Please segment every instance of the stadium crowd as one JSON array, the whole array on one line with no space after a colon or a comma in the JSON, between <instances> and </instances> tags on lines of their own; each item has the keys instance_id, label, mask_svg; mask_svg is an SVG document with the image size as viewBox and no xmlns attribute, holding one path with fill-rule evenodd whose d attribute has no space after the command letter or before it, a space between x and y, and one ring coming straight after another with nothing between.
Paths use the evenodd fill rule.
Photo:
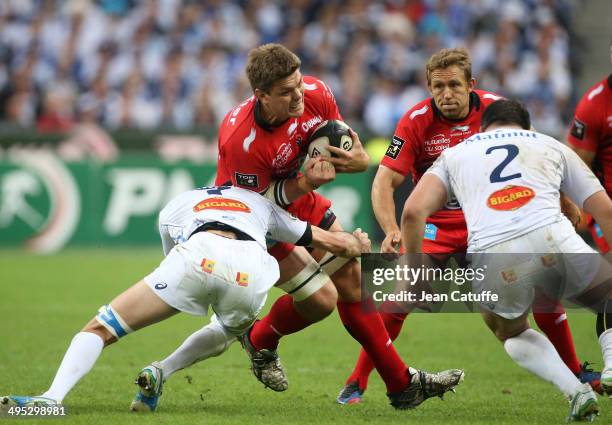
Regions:
<instances>
[{"instance_id":1,"label":"stadium crowd","mask_svg":"<svg viewBox=\"0 0 612 425\"><path fill-rule=\"evenodd\" d=\"M304 73L318 76L331 85L345 119L350 123L363 122L371 133L389 137L402 114L412 105L427 97L423 64L434 51L447 46L466 46L470 51L478 87L524 100L531 111L535 128L558 138L564 134L573 107L575 64L569 62L572 37L570 0L388 0L384 1L262 0L55 0L8 0L0 2L0 119L44 132L68 131L78 122L95 122L109 129L125 128L152 129L163 127L185 129L217 125L230 107L251 94L243 69L248 49L265 42L281 42L302 57Z\"/></svg>"}]
</instances>

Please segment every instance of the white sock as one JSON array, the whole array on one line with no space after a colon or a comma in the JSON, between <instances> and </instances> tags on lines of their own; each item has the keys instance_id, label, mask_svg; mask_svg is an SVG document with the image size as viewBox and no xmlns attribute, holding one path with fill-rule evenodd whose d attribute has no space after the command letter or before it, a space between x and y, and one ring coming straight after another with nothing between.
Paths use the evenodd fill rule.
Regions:
<instances>
[{"instance_id":1,"label":"white sock","mask_svg":"<svg viewBox=\"0 0 612 425\"><path fill-rule=\"evenodd\" d=\"M604 370L608 369L612 369L612 329L608 329L600 335L599 340L600 344L602 348L602 352L604 363Z\"/></svg>"},{"instance_id":2,"label":"white sock","mask_svg":"<svg viewBox=\"0 0 612 425\"><path fill-rule=\"evenodd\" d=\"M570 397L582 388L582 384L563 362L551 342L544 336L538 332L532 329L528 329L515 337L507 339L504 343L504 347L506 351L517 364L543 379L552 383L567 396Z\"/></svg>"},{"instance_id":3,"label":"white sock","mask_svg":"<svg viewBox=\"0 0 612 425\"><path fill-rule=\"evenodd\" d=\"M93 333L87 332L81 332L76 334L67 350L61 363L51 386L42 396L53 399L61 403L66 395L76 384L80 379L90 371L100 355L104 347L104 343L101 337Z\"/></svg>"},{"instance_id":4,"label":"white sock","mask_svg":"<svg viewBox=\"0 0 612 425\"><path fill-rule=\"evenodd\" d=\"M235 335L230 334L219 322L212 322L191 335L183 342L181 346L161 362L163 369L165 378L167 378L177 371L185 368L199 361L222 354L236 339Z\"/></svg>"}]
</instances>

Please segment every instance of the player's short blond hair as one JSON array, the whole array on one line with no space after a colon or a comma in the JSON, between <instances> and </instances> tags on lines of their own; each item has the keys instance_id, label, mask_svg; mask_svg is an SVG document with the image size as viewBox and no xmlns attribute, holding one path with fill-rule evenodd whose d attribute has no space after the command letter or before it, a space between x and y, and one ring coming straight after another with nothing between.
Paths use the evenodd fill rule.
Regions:
<instances>
[{"instance_id":1,"label":"player's short blond hair","mask_svg":"<svg viewBox=\"0 0 612 425\"><path fill-rule=\"evenodd\" d=\"M274 83L287 77L294 73L301 65L301 61L298 56L282 45L273 43L268 43L249 50L246 68L246 73L253 91L257 89L267 92L271 89Z\"/></svg>"},{"instance_id":2,"label":"player's short blond hair","mask_svg":"<svg viewBox=\"0 0 612 425\"><path fill-rule=\"evenodd\" d=\"M453 48L449 49L445 48L432 55L429 59L426 65L426 75L428 84L431 84L431 75L435 70L444 69L454 65L459 67L464 73L467 83L472 79L471 62L468 51L464 48Z\"/></svg>"}]
</instances>

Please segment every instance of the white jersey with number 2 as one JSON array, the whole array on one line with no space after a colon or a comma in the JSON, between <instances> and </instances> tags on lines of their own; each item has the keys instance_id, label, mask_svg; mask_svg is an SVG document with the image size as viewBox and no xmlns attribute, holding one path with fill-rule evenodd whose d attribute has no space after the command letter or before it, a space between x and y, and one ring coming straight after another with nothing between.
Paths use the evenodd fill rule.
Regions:
<instances>
[{"instance_id":1,"label":"white jersey with number 2","mask_svg":"<svg viewBox=\"0 0 612 425\"><path fill-rule=\"evenodd\" d=\"M449 199L454 195L462 206L468 229L468 248L469 252L480 251L494 245L523 235L543 226L566 219L560 209L560 190L582 208L585 200L603 188L596 177L573 151L555 139L540 133L518 129L503 128L488 132L476 134L460 144L445 150L427 172L438 176L447 188Z\"/></svg>"}]
</instances>

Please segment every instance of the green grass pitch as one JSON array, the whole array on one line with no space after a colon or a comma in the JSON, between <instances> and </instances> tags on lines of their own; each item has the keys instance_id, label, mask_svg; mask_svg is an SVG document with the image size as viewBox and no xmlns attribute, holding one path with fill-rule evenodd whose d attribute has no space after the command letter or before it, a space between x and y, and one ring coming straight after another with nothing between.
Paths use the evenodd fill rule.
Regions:
<instances>
[{"instance_id":1,"label":"green grass pitch","mask_svg":"<svg viewBox=\"0 0 612 425\"><path fill-rule=\"evenodd\" d=\"M414 411L396 411L388 405L384 387L378 376L373 376L363 404L349 407L336 405L335 398L356 358L358 346L343 329L336 313L328 319L282 341L280 353L290 381L289 390L282 394L266 390L251 374L246 356L238 344L234 344L225 354L177 373L168 381L157 412L152 415L136 415L127 411L135 389L133 379L141 367L168 354L192 331L205 324L207 319L181 315L128 336L104 351L96 366L65 399L69 415L59 423L72 424L298 424L539 424L564 423L568 404L552 385L541 381L513 364L477 314L414 314L408 318L396 346L407 363L428 370L464 368L467 377L455 394L448 394L445 400L431 399ZM96 313L96 309L153 269L161 258L160 250L88 250L68 250L58 255L34 256L18 251L0 250L0 394L38 394L46 390L72 337ZM601 363L601 355L594 331L594 315L571 312L570 319L580 358ZM601 423L612 423L612 400L600 399L602 410ZM273 289L269 300L275 300L281 292Z\"/></svg>"}]
</instances>

